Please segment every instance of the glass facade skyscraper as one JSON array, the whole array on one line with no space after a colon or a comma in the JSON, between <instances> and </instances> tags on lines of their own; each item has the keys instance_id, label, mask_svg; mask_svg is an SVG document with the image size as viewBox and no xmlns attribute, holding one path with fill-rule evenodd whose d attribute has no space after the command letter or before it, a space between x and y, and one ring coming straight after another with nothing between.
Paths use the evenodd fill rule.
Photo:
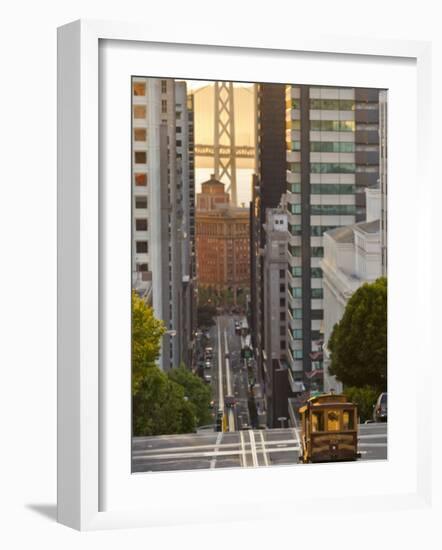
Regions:
<instances>
[{"instance_id":1,"label":"glass facade skyscraper","mask_svg":"<svg viewBox=\"0 0 442 550\"><path fill-rule=\"evenodd\" d=\"M379 90L288 85L286 89L286 125L287 185L286 204L289 236L288 249L288 288L287 293L288 315L288 350L287 357L294 381L303 381L308 390L322 390L323 378L322 342L323 338L323 294L320 262L323 255L323 233L336 227L348 225L365 219L365 188L379 186Z\"/></svg>"}]
</instances>

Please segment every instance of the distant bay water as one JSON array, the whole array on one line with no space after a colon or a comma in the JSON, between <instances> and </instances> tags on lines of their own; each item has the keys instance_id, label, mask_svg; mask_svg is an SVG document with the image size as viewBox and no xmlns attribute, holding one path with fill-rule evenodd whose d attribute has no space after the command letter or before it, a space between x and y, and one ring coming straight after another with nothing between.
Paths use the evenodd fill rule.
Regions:
<instances>
[{"instance_id":1,"label":"distant bay water","mask_svg":"<svg viewBox=\"0 0 442 550\"><path fill-rule=\"evenodd\" d=\"M254 172L252 168L240 168L236 171L238 206L241 206L243 202L245 207L248 207L252 197L252 176ZM214 168L195 168L195 175L196 193L201 192L201 184L205 181L209 180L214 171Z\"/></svg>"}]
</instances>

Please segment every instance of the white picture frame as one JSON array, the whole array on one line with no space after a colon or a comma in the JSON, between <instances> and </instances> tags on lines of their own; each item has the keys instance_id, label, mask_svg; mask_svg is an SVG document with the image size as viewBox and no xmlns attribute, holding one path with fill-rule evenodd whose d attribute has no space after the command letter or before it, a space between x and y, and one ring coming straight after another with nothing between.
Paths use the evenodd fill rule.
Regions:
<instances>
[{"instance_id":1,"label":"white picture frame","mask_svg":"<svg viewBox=\"0 0 442 550\"><path fill-rule=\"evenodd\" d=\"M287 467L262 470L153 474L143 477L131 476L130 485L151 486L151 499L143 507L127 488L112 489L111 506L102 488L119 475L126 481L131 472L125 469L125 455L119 455L115 444L120 428L116 418L113 442L106 430L107 403L121 382L118 378L103 388L103 355L100 346L103 327L103 307L107 291L102 282L104 216L99 162L101 150L99 119L105 108L100 102L101 44L105 42L131 47L150 46L155 55L149 58L151 76L175 76L161 73L161 64L172 51L178 77L253 81L253 69L262 57L299 55L310 62L367 63L367 71L371 59L387 66L386 73L398 62L414 66L417 90L408 90L409 98L416 100L410 108L419 122L412 132L406 155L412 175L419 173L418 200L404 199L404 206L416 204L419 229L410 241L411 245L419 244L418 267L404 283L419 282L417 295L409 306L413 315L424 315L430 308L431 243L429 210L431 187L429 172L429 122L431 114L428 83L431 76L431 44L425 42L347 38L341 36L311 39L298 33L296 37L283 35L269 44L260 40L224 39L218 34L206 44L191 41L186 34L170 36L135 24L93 21L78 21L60 28L58 38L58 315L58 521L80 530L158 525L267 517L266 499L273 504L275 518L294 509L303 514L326 513L331 504L339 502L343 514L357 503L359 509L369 511L374 503L383 510L426 508L431 500L431 455L427 452L415 452L430 438L429 407L423 407L426 388L429 384L430 371L412 383L404 381L404 386L414 392L417 401L410 406L416 413L409 427L413 434L413 460L408 460L404 473L412 474L403 490L385 490L379 503L379 487L361 494L352 494L352 484L366 475L386 475L385 466L369 465L369 469L356 469L351 465L319 467L315 473L326 472L349 477L352 481L341 493L338 484L330 483L328 497L305 498L308 488L304 486L303 501L277 489L279 484L292 473ZM204 500L208 494L207 474L218 476L210 479L221 490L227 478L251 491L240 503L255 502L255 506L242 511L240 506L208 508ZM161 498L161 491L169 495L175 486L189 502L189 482L199 495L200 505L196 511L177 496L173 505ZM415 343L410 342L407 365L418 357L428 357L428 334ZM410 175L394 165L394 146L389 184L399 177L408 191L412 189ZM393 210L391 239L398 239L394 231L406 223L405 217ZM390 264L394 278L402 261L391 247ZM238 60L245 54L256 60L241 72ZM192 54L207 59L189 73ZM401 291L389 288L389 299L394 307ZM257 483L266 487L262 498L251 490ZM120 49L111 61L117 68L117 58L127 61ZM399 441L402 433L395 429L388 440ZM352 76L356 85L365 79L356 71ZM220 62L216 69L211 62L216 49ZM114 208L119 198L114 196L105 208ZM261 80L278 78L275 67L271 77L268 72ZM226 488L221 503L230 499ZM333 83L333 75L320 77ZM388 404L392 405L394 421L395 397ZM124 418L130 413L122 405ZM109 455L118 457L109 462ZM398 399L396 411L402 406Z\"/></svg>"}]
</instances>

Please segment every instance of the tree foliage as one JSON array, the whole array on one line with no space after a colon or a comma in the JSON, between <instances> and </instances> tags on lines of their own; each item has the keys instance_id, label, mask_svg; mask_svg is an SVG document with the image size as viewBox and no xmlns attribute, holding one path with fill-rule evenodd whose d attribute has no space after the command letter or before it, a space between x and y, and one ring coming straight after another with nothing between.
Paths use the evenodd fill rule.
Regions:
<instances>
[{"instance_id":1,"label":"tree foliage","mask_svg":"<svg viewBox=\"0 0 442 550\"><path fill-rule=\"evenodd\" d=\"M342 319L335 326L330 337L328 345L331 352L331 362L330 373L336 376L346 386L354 386L360 388L370 385L378 393L387 389L387 280L383 277L372 283L367 283L361 286L352 296L348 302Z\"/></svg>"},{"instance_id":2,"label":"tree foliage","mask_svg":"<svg viewBox=\"0 0 442 550\"><path fill-rule=\"evenodd\" d=\"M134 291L132 294L132 393L136 394L139 390L142 380L147 376L149 369L153 368L159 356L161 345L161 338L166 329L163 322L155 318L152 307L148 306Z\"/></svg>"},{"instance_id":3,"label":"tree foliage","mask_svg":"<svg viewBox=\"0 0 442 550\"><path fill-rule=\"evenodd\" d=\"M358 412L361 422L365 422L367 420L371 420L373 415L373 406L375 403L378 396L377 390L369 386L366 386L361 388L357 387L346 387L343 393L345 394L349 401L355 403L358 408Z\"/></svg>"},{"instance_id":4,"label":"tree foliage","mask_svg":"<svg viewBox=\"0 0 442 550\"><path fill-rule=\"evenodd\" d=\"M135 436L143 436L188 433L195 431L196 417L196 410L194 404L185 399L185 389L180 385L176 383L157 367L148 370L141 383L138 392L133 398L133 431Z\"/></svg>"},{"instance_id":5,"label":"tree foliage","mask_svg":"<svg viewBox=\"0 0 442 550\"><path fill-rule=\"evenodd\" d=\"M152 308L145 303L137 294L133 292L132 299L132 376L133 432L135 436L144 436L195 432L198 415L196 406L187 398L184 387L165 374L156 364L161 348L161 338L165 331L163 322L155 318Z\"/></svg>"},{"instance_id":6,"label":"tree foliage","mask_svg":"<svg viewBox=\"0 0 442 550\"><path fill-rule=\"evenodd\" d=\"M209 409L209 405L211 400L211 389L204 383L202 379L191 372L183 364L179 368L171 370L169 373L169 378L176 383L183 387L185 395L195 408L197 426L200 426L211 423L212 419Z\"/></svg>"}]
</instances>

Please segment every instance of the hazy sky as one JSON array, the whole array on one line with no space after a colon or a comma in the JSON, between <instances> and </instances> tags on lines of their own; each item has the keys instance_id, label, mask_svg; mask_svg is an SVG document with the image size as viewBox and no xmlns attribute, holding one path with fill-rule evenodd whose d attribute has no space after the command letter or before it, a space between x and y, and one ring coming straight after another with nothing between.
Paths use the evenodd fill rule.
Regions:
<instances>
[{"instance_id":1,"label":"hazy sky","mask_svg":"<svg viewBox=\"0 0 442 550\"><path fill-rule=\"evenodd\" d=\"M199 88L201 88L208 85L213 85L214 81L194 80L186 80L185 82L187 83L188 91L193 91ZM248 83L234 83L234 86L243 86L245 87L252 86L252 84Z\"/></svg>"}]
</instances>

